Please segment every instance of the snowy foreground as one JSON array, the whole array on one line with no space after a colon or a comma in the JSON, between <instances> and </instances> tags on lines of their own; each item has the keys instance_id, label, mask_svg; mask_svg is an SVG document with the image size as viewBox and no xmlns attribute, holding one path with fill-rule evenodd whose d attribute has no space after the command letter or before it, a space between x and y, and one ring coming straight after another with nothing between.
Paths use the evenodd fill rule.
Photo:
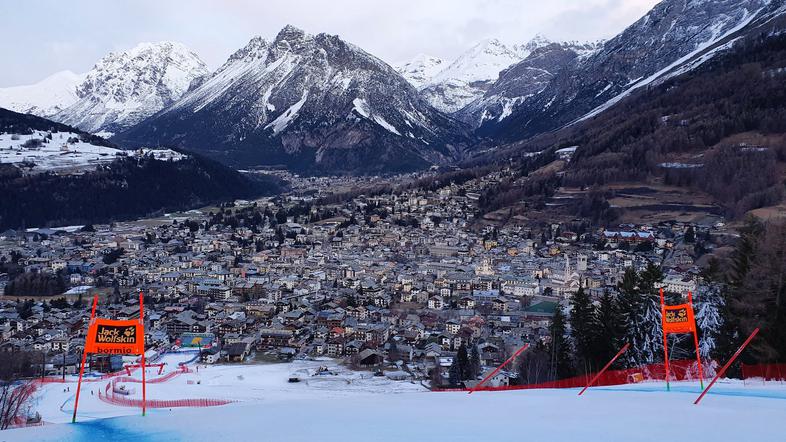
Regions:
<instances>
[{"instance_id":1,"label":"snowy foreground","mask_svg":"<svg viewBox=\"0 0 786 442\"><path fill-rule=\"evenodd\" d=\"M63 393L64 384L49 384L42 389L38 406L47 425L0 432L0 441L80 441L84 440L147 441L257 440L262 441L413 441L428 440L519 441L524 439L558 441L593 440L651 441L679 435L679 440L746 441L781 441L786 433L786 384L726 382L718 384L699 406L692 405L700 387L691 383L675 383L667 394L662 384L652 383L592 389L580 398L573 389L464 393L435 393L409 381L394 381L365 372L352 372L326 361L299 361L287 364L212 366L173 378L169 382L149 385L147 397L155 399L192 398L220 398L238 401L226 406L206 408L151 409L144 418L138 409L120 407L102 402L90 391L99 388L97 383L83 387L77 424L69 424L73 403L74 387ZM312 376L318 366L327 365L333 374ZM128 383L132 396L139 396L140 384ZM168 355L168 367L177 363L178 355ZM303 382L287 383L289 376L298 376ZM148 376L157 377L156 370L149 370Z\"/></svg>"}]
</instances>

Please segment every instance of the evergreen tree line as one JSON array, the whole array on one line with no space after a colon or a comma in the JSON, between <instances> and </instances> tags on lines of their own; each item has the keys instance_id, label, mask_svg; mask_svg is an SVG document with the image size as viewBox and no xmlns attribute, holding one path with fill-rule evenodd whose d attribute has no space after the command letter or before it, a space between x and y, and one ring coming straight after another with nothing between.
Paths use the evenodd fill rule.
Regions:
<instances>
[{"instance_id":1,"label":"evergreen tree line","mask_svg":"<svg viewBox=\"0 0 786 442\"><path fill-rule=\"evenodd\" d=\"M741 230L741 237L728 263L714 261L707 271L707 278L724 284L723 294L725 303L721 313L723 320L717 339L715 352L719 360L726 360L731 356L745 338L756 328L760 328L760 332L740 358L745 363L786 363L786 225L783 221L766 223L750 218ZM732 374L738 374L739 364L734 364Z\"/></svg>"},{"instance_id":2,"label":"evergreen tree line","mask_svg":"<svg viewBox=\"0 0 786 442\"><path fill-rule=\"evenodd\" d=\"M614 293L607 291L595 302L582 287L570 297L568 315L558 305L549 329L549 340L544 343L538 343L519 358L518 369L521 382L527 384L544 382L597 372L628 342L631 346L611 367L617 369L631 368L663 361L663 346L659 292L658 286L664 277L661 268L650 262L643 270L637 271L633 268L628 268ZM720 314L723 302L718 291L706 289L694 297L694 306L700 329L710 332L706 338L710 345L702 346L702 358L710 358L714 349L714 337L719 330ZM670 360L695 358L695 352L692 335L672 335L669 339ZM682 303L686 294L666 293L666 302L670 305ZM700 332L700 340L705 338Z\"/></svg>"}]
</instances>

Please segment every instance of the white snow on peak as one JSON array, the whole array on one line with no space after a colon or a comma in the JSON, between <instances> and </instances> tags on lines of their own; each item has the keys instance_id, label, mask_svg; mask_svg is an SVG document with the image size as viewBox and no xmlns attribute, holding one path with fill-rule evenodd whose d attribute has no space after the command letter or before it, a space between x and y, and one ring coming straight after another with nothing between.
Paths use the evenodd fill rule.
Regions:
<instances>
[{"instance_id":1,"label":"white snow on peak","mask_svg":"<svg viewBox=\"0 0 786 442\"><path fill-rule=\"evenodd\" d=\"M53 119L89 131L112 130L130 126L155 113L174 102L187 92L193 81L209 74L206 65L196 54L180 43L170 42L142 43L126 51L110 53L95 64L75 90L79 100L55 115Z\"/></svg>"},{"instance_id":2,"label":"white snow on peak","mask_svg":"<svg viewBox=\"0 0 786 442\"><path fill-rule=\"evenodd\" d=\"M419 54L410 61L396 66L395 69L411 84L416 88L420 89L424 86L438 73L446 67L446 63L440 58L424 54Z\"/></svg>"},{"instance_id":3,"label":"white snow on peak","mask_svg":"<svg viewBox=\"0 0 786 442\"><path fill-rule=\"evenodd\" d=\"M540 34L527 43L519 45L507 45L495 38L485 39L475 45L437 73L421 87L425 99L436 108L445 112L456 112L483 95L488 88L499 78L500 72L528 57L536 49L546 45L551 42Z\"/></svg>"},{"instance_id":4,"label":"white snow on peak","mask_svg":"<svg viewBox=\"0 0 786 442\"><path fill-rule=\"evenodd\" d=\"M54 74L34 84L21 86L9 87L0 89L0 107L22 113L28 113L44 117L50 116L69 106L78 100L76 88L84 79L86 74L76 74L70 71L66 70Z\"/></svg>"},{"instance_id":5,"label":"white snow on peak","mask_svg":"<svg viewBox=\"0 0 786 442\"><path fill-rule=\"evenodd\" d=\"M497 80L500 71L519 61L525 57L518 49L507 46L497 39L484 39L461 55L449 65L438 73L431 79L430 84L435 84L454 80L458 80L468 83L479 81Z\"/></svg>"},{"instance_id":6,"label":"white snow on peak","mask_svg":"<svg viewBox=\"0 0 786 442\"><path fill-rule=\"evenodd\" d=\"M662 80L688 71L697 67L718 53L729 48L733 41L727 43L711 50L707 50L722 40L730 36L746 26L756 18L764 8L752 11L745 9L742 17L736 25L724 31L725 22L719 21L708 28L711 34L705 41L696 43L692 51L676 60L660 70L645 78L632 81L629 88L570 124L586 120L599 114L616 104L636 90Z\"/></svg>"}]
</instances>

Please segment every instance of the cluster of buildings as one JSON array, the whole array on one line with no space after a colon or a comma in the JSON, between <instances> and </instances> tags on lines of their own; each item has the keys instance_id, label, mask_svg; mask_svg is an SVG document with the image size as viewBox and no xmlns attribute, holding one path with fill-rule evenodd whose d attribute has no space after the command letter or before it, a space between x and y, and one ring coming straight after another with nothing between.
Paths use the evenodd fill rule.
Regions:
<instances>
[{"instance_id":1,"label":"cluster of buildings","mask_svg":"<svg viewBox=\"0 0 786 442\"><path fill-rule=\"evenodd\" d=\"M416 190L377 196L357 196L343 202L323 205L309 192L181 214L164 219L120 223L59 231L45 229L0 232L0 263L16 263L17 271L57 275L69 288L62 296L5 296L0 303L0 352L36 351L45 355L44 373L74 372L84 341L91 297L99 294L99 315L123 319L139 317L138 292L146 294L145 317L148 349L157 354L185 344L201 348L200 358L206 363L327 356L344 359L354 367L396 365L416 378L427 378L436 368L444 377L460 345L477 347L483 366L496 366L524 343L547 339L551 316L580 286L595 296L614 289L628 267L642 268L650 259L662 263L667 275L663 284L676 293L695 289L700 281L685 234L688 228L708 235L723 226L689 226L677 223L655 226L631 226L574 232L559 224L541 226L537 231L523 226L479 227L474 218L479 184L475 180L433 191ZM13 275L0 273L0 293ZM118 362L107 360L102 368L109 369Z\"/></svg>"}]
</instances>

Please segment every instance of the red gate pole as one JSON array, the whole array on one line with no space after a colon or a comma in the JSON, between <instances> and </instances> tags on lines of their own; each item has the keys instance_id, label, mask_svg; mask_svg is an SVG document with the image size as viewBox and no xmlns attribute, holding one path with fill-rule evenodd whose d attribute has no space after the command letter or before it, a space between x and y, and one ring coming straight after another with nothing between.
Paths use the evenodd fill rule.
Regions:
<instances>
[{"instance_id":1,"label":"red gate pole","mask_svg":"<svg viewBox=\"0 0 786 442\"><path fill-rule=\"evenodd\" d=\"M77 389L75 399L75 404L72 419L72 423L75 423L76 421L77 412L83 374L86 361L87 349L87 340L89 337L89 330L90 326L94 320L98 297L95 294L92 307L90 320L88 324L88 332L85 336L85 345L83 350L83 354L81 363Z\"/></svg>"},{"instance_id":2,"label":"red gate pole","mask_svg":"<svg viewBox=\"0 0 786 442\"><path fill-rule=\"evenodd\" d=\"M481 382L477 384L472 388L470 390L468 394L472 393L490 379L500 371L504 367L513 360L524 351L528 348L529 344L526 344L517 350L514 354L498 367L490 374L484 378Z\"/></svg>"},{"instance_id":3,"label":"red gate pole","mask_svg":"<svg viewBox=\"0 0 786 442\"><path fill-rule=\"evenodd\" d=\"M626 343L614 357L603 367L601 371L597 373L589 383L580 391L578 395L581 396L589 387L593 385L608 368L626 351L627 351L631 344Z\"/></svg>"},{"instance_id":4,"label":"red gate pole","mask_svg":"<svg viewBox=\"0 0 786 442\"><path fill-rule=\"evenodd\" d=\"M669 381L670 373L669 366L668 345L668 341L667 337L668 335L664 326L663 330L664 352L664 360L665 376L667 391L670 391L670 385ZM660 288L660 295L662 318L662 322L664 322L665 314L665 304L664 293L663 288Z\"/></svg>"},{"instance_id":5,"label":"red gate pole","mask_svg":"<svg viewBox=\"0 0 786 442\"><path fill-rule=\"evenodd\" d=\"M139 294L140 314L140 321L142 324L142 332L143 334L141 338L143 343L141 359L142 381L142 415L145 416L146 412L146 374L145 359L144 336L144 308L143 293L141 290Z\"/></svg>"},{"instance_id":6,"label":"red gate pole","mask_svg":"<svg viewBox=\"0 0 786 442\"><path fill-rule=\"evenodd\" d=\"M709 390L714 384L726 371L729 367L736 359L741 353L748 344L749 344L759 331L758 326L737 350L730 359L722 368L711 382L704 390L694 403L696 406L706 394Z\"/></svg>"},{"instance_id":7,"label":"red gate pole","mask_svg":"<svg viewBox=\"0 0 786 442\"><path fill-rule=\"evenodd\" d=\"M694 329L693 333L694 337L694 341L698 366L699 375L701 388L704 389L703 378L703 370L700 352L697 331L695 325L695 319L694 322ZM691 306L691 310L693 309L692 302L692 292L688 290L688 301Z\"/></svg>"}]
</instances>

